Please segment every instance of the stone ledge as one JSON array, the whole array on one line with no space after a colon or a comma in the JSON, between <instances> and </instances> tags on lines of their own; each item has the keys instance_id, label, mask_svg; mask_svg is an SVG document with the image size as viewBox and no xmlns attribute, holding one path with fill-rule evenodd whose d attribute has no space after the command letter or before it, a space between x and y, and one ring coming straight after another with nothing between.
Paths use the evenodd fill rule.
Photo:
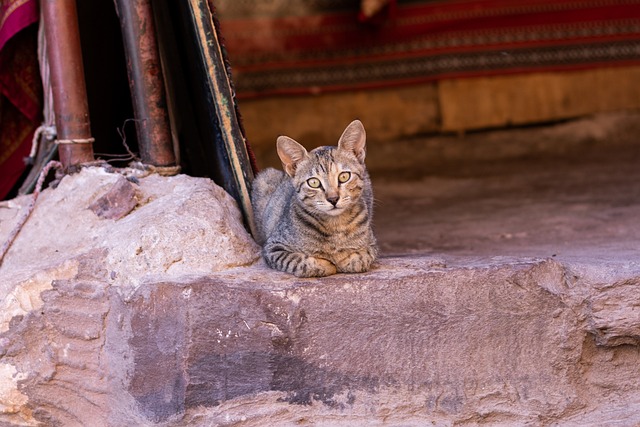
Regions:
<instances>
[{"instance_id":1,"label":"stone ledge","mask_svg":"<svg viewBox=\"0 0 640 427\"><path fill-rule=\"evenodd\" d=\"M258 266L228 270L208 277L186 276L179 280L146 282L128 297L104 282L86 280L87 272L81 268L77 279L59 280L43 295L44 307L13 320L9 331L1 335L1 361L25 375L17 387L28 400L19 413L48 424L119 425L123 422L156 423L163 425L285 425L303 420L338 425L359 422L390 425L420 425L421 420L444 426L456 423L504 425L558 422L590 413L596 418L596 408L632 400L640 384L640 354L633 342L639 322L620 314L637 306L633 278L607 286L590 283L560 263L550 260L486 264L479 266L447 266L441 261L419 257L411 258L383 258L374 271L359 275L338 275L321 279L298 279Z\"/></svg>"}]
</instances>

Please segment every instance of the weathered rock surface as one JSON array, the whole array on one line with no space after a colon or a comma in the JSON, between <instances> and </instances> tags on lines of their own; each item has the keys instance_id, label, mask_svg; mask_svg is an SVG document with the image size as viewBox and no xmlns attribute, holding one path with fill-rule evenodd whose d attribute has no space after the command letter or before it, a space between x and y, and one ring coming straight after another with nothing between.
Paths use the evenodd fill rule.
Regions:
<instances>
[{"instance_id":1,"label":"weathered rock surface","mask_svg":"<svg viewBox=\"0 0 640 427\"><path fill-rule=\"evenodd\" d=\"M107 172L99 168L91 168L63 179L57 189L44 191L38 201L35 210L12 246L0 268L0 295L12 292L19 281L32 279L33 272L58 270L62 264L89 252L100 255L104 260L92 274L112 285L122 288L123 292L134 291L147 276L179 277L188 274L208 274L236 266L252 264L258 257L259 248L243 228L235 201L225 192L209 180L180 176L165 178L155 175L140 179L138 184L129 183L122 175ZM0 233L7 234L12 228L26 205L27 197L5 202L0 208ZM120 194L123 200L117 201L114 194Z\"/></svg>"},{"instance_id":2,"label":"weathered rock surface","mask_svg":"<svg viewBox=\"0 0 640 427\"><path fill-rule=\"evenodd\" d=\"M378 185L380 242L386 253L370 273L304 280L267 269L259 259L257 247L245 231L233 199L209 181L181 176L169 178L150 176L133 182L95 168L64 179L56 190L46 190L0 268L0 425L93 426L278 426L301 425L336 426L514 425L629 426L640 425L640 287L638 170L631 154L613 163L598 159L598 166L561 164L564 173L555 175L541 166L520 175L503 171L478 178L426 178L399 185L395 182ZM0 204L0 240L11 230L26 199Z\"/></svg>"},{"instance_id":3,"label":"weathered rock surface","mask_svg":"<svg viewBox=\"0 0 640 427\"><path fill-rule=\"evenodd\" d=\"M215 275L179 281L147 282L130 295L122 295L115 286L91 278L93 261L82 258L75 279L57 280L42 295L42 308L12 320L9 330L2 335L2 366L15 380L19 397L14 407L4 406L4 412L49 425L290 425L301 423L328 425L548 425L582 416L584 426L606 420L607 411L618 412L618 422L609 425L634 425L640 418L623 408L640 407L640 352L636 345L638 322L634 317L619 324L622 311L633 313L639 299L635 288L626 282L611 299L611 287L592 286L555 261L543 260L472 268L446 265L423 258L385 258L372 273L303 281L266 269L263 265L229 270ZM602 330L607 332L607 341L601 341Z\"/></svg>"},{"instance_id":4,"label":"weathered rock surface","mask_svg":"<svg viewBox=\"0 0 640 427\"><path fill-rule=\"evenodd\" d=\"M72 425L82 421L86 426L105 419L113 400L122 400L123 396L111 381L126 372L126 364L113 356L127 349L127 340L107 340L108 322L117 322L117 317L107 316L114 309L111 294L124 298L155 275L164 279L207 274L237 266L252 264L259 258L259 249L242 226L239 212L232 198L209 180L180 176L165 178L153 175L130 182L121 175L93 168L63 179L57 189L43 191L34 210L0 267L0 355L0 415L15 423L41 421L48 425ZM5 239L29 201L25 196L0 205L0 236ZM124 420L134 416L135 411L124 411L122 405L116 405L116 413L126 414Z\"/></svg>"}]
</instances>

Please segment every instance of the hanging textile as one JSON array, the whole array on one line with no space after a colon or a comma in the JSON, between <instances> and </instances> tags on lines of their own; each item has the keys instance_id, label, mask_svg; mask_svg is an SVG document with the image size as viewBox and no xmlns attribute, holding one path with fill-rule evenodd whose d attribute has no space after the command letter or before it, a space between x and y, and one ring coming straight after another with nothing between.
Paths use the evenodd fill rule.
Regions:
<instances>
[{"instance_id":1,"label":"hanging textile","mask_svg":"<svg viewBox=\"0 0 640 427\"><path fill-rule=\"evenodd\" d=\"M38 19L38 4L36 0L1 0L0 5L0 200L5 198L23 173L26 167L24 160L29 155L33 134L40 123L41 111L41 86L37 55L37 26L33 25Z\"/></svg>"},{"instance_id":2,"label":"hanging textile","mask_svg":"<svg viewBox=\"0 0 640 427\"><path fill-rule=\"evenodd\" d=\"M239 98L284 94L296 94L419 83L441 79L501 74L584 69L640 63L640 0L393 0L370 2L359 0L271 0L267 1L217 0L216 4Z\"/></svg>"}]
</instances>

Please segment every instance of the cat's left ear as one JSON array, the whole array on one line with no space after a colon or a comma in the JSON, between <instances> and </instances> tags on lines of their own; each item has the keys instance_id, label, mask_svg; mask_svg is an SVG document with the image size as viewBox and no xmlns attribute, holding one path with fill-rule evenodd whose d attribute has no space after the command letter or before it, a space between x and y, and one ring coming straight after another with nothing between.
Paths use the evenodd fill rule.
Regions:
<instances>
[{"instance_id":1,"label":"cat's left ear","mask_svg":"<svg viewBox=\"0 0 640 427\"><path fill-rule=\"evenodd\" d=\"M366 152L366 133L363 125L359 120L355 120L349 124L344 131L338 142L339 149L345 150L353 152L358 160L362 163L364 163Z\"/></svg>"},{"instance_id":2,"label":"cat's left ear","mask_svg":"<svg viewBox=\"0 0 640 427\"><path fill-rule=\"evenodd\" d=\"M280 136L277 140L277 152L285 171L289 176L293 177L299 163L308 156L305 148L293 139L286 136Z\"/></svg>"}]
</instances>

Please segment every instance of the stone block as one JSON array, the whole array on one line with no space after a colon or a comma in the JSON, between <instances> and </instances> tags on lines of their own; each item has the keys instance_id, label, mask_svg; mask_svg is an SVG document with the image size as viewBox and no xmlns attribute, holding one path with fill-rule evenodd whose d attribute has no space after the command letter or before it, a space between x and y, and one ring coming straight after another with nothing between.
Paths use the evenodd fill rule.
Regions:
<instances>
[{"instance_id":1,"label":"stone block","mask_svg":"<svg viewBox=\"0 0 640 427\"><path fill-rule=\"evenodd\" d=\"M435 415L461 419L491 419L502 422L518 422L562 414L582 403L574 386L584 335L574 314L559 295L535 282L542 272L558 282L548 286L564 288L562 268L552 263L511 265L492 268L448 270L428 267L419 262L408 264L404 269L388 268L395 260L366 275L341 275L320 280L281 279L281 273L255 270L236 278L225 275L200 279L189 283L154 283L148 296L134 296L132 323L133 379L130 390L141 407L157 422L173 415L164 409L167 404L174 411L192 411L268 392L281 393L270 402L273 408L284 405L320 405L347 415L362 412L377 413L377 399L389 401L401 420L404 399L423 402L413 410L425 417ZM145 379L149 391L141 394L136 378ZM176 402L163 401L163 395L180 399Z\"/></svg>"}]
</instances>

